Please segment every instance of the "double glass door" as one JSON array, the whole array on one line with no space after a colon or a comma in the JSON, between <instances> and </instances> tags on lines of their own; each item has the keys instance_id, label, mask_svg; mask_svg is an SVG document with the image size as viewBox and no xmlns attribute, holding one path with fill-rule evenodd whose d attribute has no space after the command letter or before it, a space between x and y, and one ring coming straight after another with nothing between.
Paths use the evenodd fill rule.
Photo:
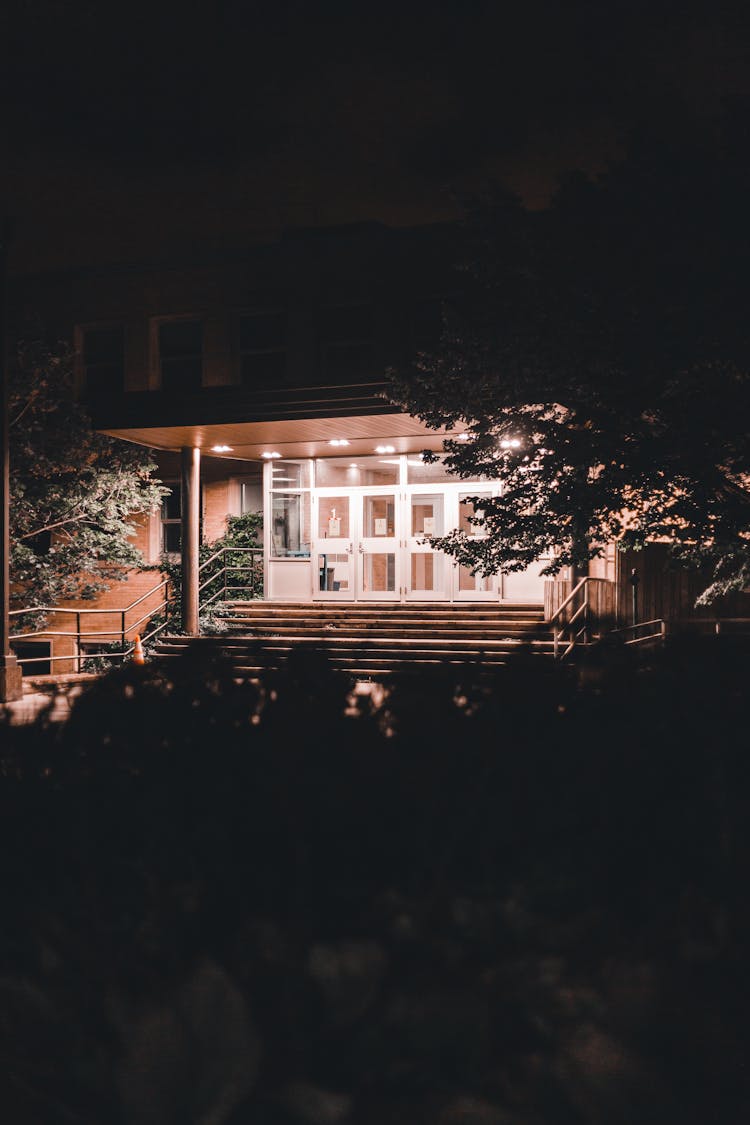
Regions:
<instances>
[{"instance_id":1,"label":"double glass door","mask_svg":"<svg viewBox=\"0 0 750 1125\"><path fill-rule=\"evenodd\" d=\"M366 492L335 495L321 494L317 497L316 531L313 574L315 599L324 600L399 600L401 593L398 493L394 490L374 490Z\"/></svg>"},{"instance_id":2,"label":"double glass door","mask_svg":"<svg viewBox=\"0 0 750 1125\"><path fill-rule=\"evenodd\" d=\"M481 527L471 521L480 514L483 495L489 499L492 493L426 485L405 490L401 487L346 490L320 489L313 498L313 594L314 600L369 601L542 601L542 581L538 574L541 563L527 571L504 577L477 574L432 547L430 540L458 527L470 536L482 537Z\"/></svg>"}]
</instances>

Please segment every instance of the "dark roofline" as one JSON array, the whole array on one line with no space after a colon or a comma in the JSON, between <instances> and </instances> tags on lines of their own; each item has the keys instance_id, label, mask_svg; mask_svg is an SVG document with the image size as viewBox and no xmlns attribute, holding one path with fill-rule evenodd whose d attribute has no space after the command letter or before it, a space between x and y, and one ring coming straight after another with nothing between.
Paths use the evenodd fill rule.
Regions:
<instances>
[{"instance_id":1,"label":"dark roofline","mask_svg":"<svg viewBox=\"0 0 750 1125\"><path fill-rule=\"evenodd\" d=\"M257 241L237 249L204 252L197 256L186 253L177 257L147 259L133 262L98 263L64 269L25 273L9 273L10 280L31 284L51 283L152 272L175 271L248 262L261 255L299 244L324 243L326 239L342 243L365 238L396 241L411 238L429 238L458 231L461 225L458 221L446 221L412 226L396 227L374 222L356 222L328 227L285 227L278 236L265 241Z\"/></svg>"}]
</instances>

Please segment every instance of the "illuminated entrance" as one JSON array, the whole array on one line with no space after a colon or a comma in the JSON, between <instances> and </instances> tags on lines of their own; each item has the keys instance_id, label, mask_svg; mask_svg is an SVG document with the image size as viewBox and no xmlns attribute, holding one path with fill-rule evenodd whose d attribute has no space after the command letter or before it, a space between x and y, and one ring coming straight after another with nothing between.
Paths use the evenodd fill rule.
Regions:
<instances>
[{"instance_id":1,"label":"illuminated entrance","mask_svg":"<svg viewBox=\"0 0 750 1125\"><path fill-rule=\"evenodd\" d=\"M539 576L542 562L519 575L485 577L474 575L431 546L430 539L457 527L475 534L470 518L476 512L471 497L491 496L497 492L489 482L456 481L447 474L441 462L426 464L415 454L382 457L332 458L301 462L282 461L268 467L269 595L271 599L297 598L323 602L338 601L379 602L444 601L543 602L543 580Z\"/></svg>"}]
</instances>

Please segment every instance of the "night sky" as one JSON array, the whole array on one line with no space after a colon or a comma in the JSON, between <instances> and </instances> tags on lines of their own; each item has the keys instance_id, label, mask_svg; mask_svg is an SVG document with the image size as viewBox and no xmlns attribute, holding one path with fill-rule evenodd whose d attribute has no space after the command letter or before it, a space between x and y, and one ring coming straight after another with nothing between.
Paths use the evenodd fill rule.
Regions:
<instances>
[{"instance_id":1,"label":"night sky","mask_svg":"<svg viewBox=\"0 0 750 1125\"><path fill-rule=\"evenodd\" d=\"M14 6L2 16L3 213L14 218L13 272L200 253L274 237L286 226L378 220L398 225L456 218L461 194L497 180L519 193L530 208L545 207L561 176L579 167L594 175L623 151L631 134L646 129L657 137L710 134L725 102L750 96L748 20L740 5L692 7L683 3L492 3L434 4L235 3L188 5L48 3Z\"/></svg>"}]
</instances>

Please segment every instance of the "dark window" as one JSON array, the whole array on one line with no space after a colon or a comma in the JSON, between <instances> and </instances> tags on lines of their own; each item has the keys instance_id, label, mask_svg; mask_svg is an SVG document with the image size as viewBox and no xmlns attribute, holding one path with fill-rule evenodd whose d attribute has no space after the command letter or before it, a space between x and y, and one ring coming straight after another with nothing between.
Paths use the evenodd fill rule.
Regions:
<instances>
[{"instance_id":1,"label":"dark window","mask_svg":"<svg viewBox=\"0 0 750 1125\"><path fill-rule=\"evenodd\" d=\"M159 324L159 349L162 389L174 391L187 391L200 389L202 382L203 354L203 326L201 321L185 319L165 322Z\"/></svg>"},{"instance_id":2,"label":"dark window","mask_svg":"<svg viewBox=\"0 0 750 1125\"><path fill-rule=\"evenodd\" d=\"M161 513L161 549L164 554L179 554L181 547L182 506L181 501L181 487L179 482L164 482L164 486L170 488L170 492L162 498ZM200 503L200 525L199 534L201 543L203 536L203 490L201 484Z\"/></svg>"},{"instance_id":3,"label":"dark window","mask_svg":"<svg viewBox=\"0 0 750 1125\"><path fill-rule=\"evenodd\" d=\"M21 666L23 676L48 675L52 672L51 651L51 646L50 642L28 641L11 641L11 647Z\"/></svg>"},{"instance_id":4,"label":"dark window","mask_svg":"<svg viewBox=\"0 0 750 1125\"><path fill-rule=\"evenodd\" d=\"M161 547L163 553L172 554L180 552L181 542L181 489L179 483L166 485L172 490L162 499L161 514Z\"/></svg>"},{"instance_id":5,"label":"dark window","mask_svg":"<svg viewBox=\"0 0 750 1125\"><path fill-rule=\"evenodd\" d=\"M84 330L82 354L85 386L88 391L93 393L107 391L118 392L124 389L124 331L122 327L113 328L94 328Z\"/></svg>"},{"instance_id":6,"label":"dark window","mask_svg":"<svg viewBox=\"0 0 750 1125\"><path fill-rule=\"evenodd\" d=\"M240 318L239 333L241 380L244 386L262 386L285 380L287 363L286 345L287 317L285 311L274 311L245 314Z\"/></svg>"},{"instance_id":7,"label":"dark window","mask_svg":"<svg viewBox=\"0 0 750 1125\"><path fill-rule=\"evenodd\" d=\"M322 375L344 382L375 374L375 357L372 309L370 305L333 306L322 310L320 329Z\"/></svg>"}]
</instances>

